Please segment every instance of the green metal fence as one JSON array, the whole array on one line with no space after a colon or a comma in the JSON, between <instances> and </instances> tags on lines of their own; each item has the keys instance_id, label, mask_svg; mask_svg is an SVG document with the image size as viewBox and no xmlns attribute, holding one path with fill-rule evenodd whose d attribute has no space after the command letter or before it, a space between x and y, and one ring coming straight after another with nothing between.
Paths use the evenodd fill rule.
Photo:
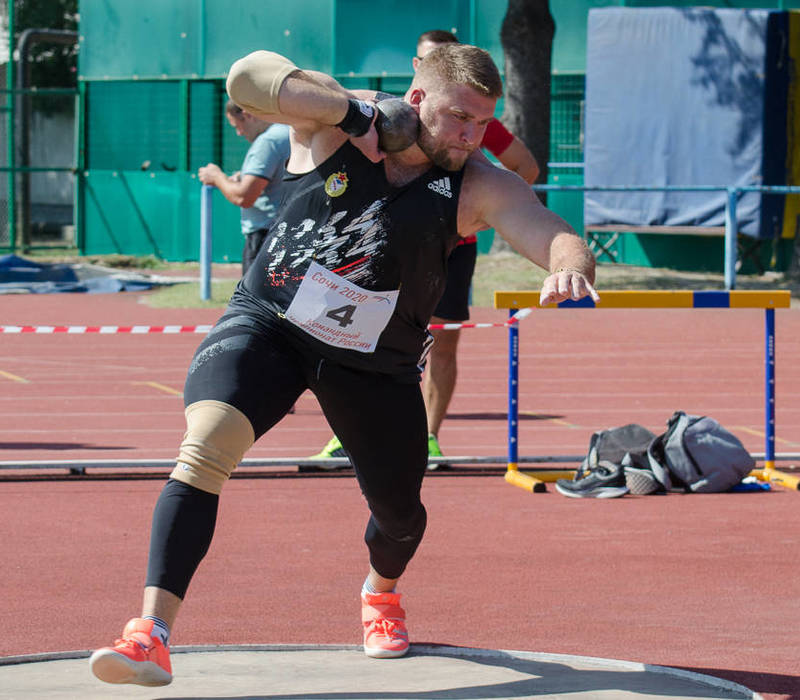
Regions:
<instances>
[{"instance_id":1,"label":"green metal fence","mask_svg":"<svg viewBox=\"0 0 800 700\"><path fill-rule=\"evenodd\" d=\"M154 255L169 260L196 260L198 255L198 234L199 182L196 177L198 168L213 161L228 173L238 170L248 146L227 124L224 113L225 92L223 80L194 79L128 80L89 81L82 83L85 104L83 160L80 179L81 249L86 254L109 254ZM242 242L239 224L239 210L216 193L221 203L215 209L215 260L236 262L240 258Z\"/></svg>"},{"instance_id":2,"label":"green metal fence","mask_svg":"<svg viewBox=\"0 0 800 700\"><path fill-rule=\"evenodd\" d=\"M79 0L81 36L78 91L20 93L14 83L14 70L8 71L3 104L6 128L6 159L0 158L0 250L51 244L58 230L86 253L154 254L170 260L197 259L200 185L195 175L199 167L213 161L229 173L238 170L248 144L231 130L224 118L224 75L232 61L250 50L267 47L290 56L300 64L333 73L345 86L375 88L401 95L411 80L410 56L415 38L423 30L436 27L455 30L460 38L487 48L501 67L503 60L499 32L506 5L503 0L386 0L378 4L367 0L191 0L169 4L158 0ZM619 0L575 0L569 3L550 3L557 27L553 56L550 184L582 185L581 167L582 157L585 22L587 9L606 5L639 5L648 3ZM13 118L22 96L42 104L48 100L70 101L74 112L74 153L69 162L33 161L21 168L15 149L20 137ZM40 213L19 195L23 184L39 189L47 179L61 179L73 189L72 225L34 225ZM214 255L216 261L240 260L239 210L214 192ZM582 226L582 198L578 192L550 193L549 205L580 230ZM776 3L725 2L729 5L796 6L800 0ZM59 205L46 216L63 217L70 206ZM366 24L372 28L368 37L360 30ZM8 21L13 29L13 3Z\"/></svg>"}]
</instances>

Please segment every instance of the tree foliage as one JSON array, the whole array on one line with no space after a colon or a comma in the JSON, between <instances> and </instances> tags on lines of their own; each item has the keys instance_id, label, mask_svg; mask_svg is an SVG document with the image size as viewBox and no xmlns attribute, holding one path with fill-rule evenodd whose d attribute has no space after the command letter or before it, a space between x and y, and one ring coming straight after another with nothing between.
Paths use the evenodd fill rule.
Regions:
<instances>
[{"instance_id":1,"label":"tree foliage","mask_svg":"<svg viewBox=\"0 0 800 700\"><path fill-rule=\"evenodd\" d=\"M64 44L41 41L33 44L29 53L30 74L29 85L37 87L71 87L77 85L77 60L78 48L77 44ZM14 0L14 48L18 48L20 35L27 29L41 29L78 31L78 0Z\"/></svg>"}]
</instances>

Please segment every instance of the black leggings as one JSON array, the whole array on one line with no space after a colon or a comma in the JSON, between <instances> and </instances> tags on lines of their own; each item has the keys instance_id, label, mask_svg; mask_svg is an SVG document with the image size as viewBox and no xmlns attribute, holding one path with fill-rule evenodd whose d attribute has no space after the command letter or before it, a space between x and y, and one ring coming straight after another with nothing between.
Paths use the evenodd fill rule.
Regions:
<instances>
[{"instance_id":1,"label":"black leggings","mask_svg":"<svg viewBox=\"0 0 800 700\"><path fill-rule=\"evenodd\" d=\"M316 396L329 423L347 451L371 513L365 535L372 567L384 578L397 578L402 574L421 541L426 526L426 513L419 497L427 462L427 433L425 408L419 384L399 383L389 376L350 369L330 362L305 348L300 348L244 313L230 312L223 316L197 349L187 377L184 393L186 405L202 400L217 400L234 406L250 419L257 440L286 415L304 390L310 389ZM163 588L183 597L195 571L210 544L216 521L216 496L171 480L155 506L146 585Z\"/></svg>"}]
</instances>

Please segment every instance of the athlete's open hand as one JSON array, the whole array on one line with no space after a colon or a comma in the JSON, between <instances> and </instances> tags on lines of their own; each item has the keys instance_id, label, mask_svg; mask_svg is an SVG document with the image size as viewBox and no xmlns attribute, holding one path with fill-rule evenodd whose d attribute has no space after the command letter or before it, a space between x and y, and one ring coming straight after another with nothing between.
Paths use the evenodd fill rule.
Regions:
<instances>
[{"instance_id":1,"label":"athlete's open hand","mask_svg":"<svg viewBox=\"0 0 800 700\"><path fill-rule=\"evenodd\" d=\"M542 306L567 300L572 300L576 301L589 295L597 303L600 299L598 293L582 273L575 270L562 270L551 274L545 279L542 285L539 302Z\"/></svg>"}]
</instances>

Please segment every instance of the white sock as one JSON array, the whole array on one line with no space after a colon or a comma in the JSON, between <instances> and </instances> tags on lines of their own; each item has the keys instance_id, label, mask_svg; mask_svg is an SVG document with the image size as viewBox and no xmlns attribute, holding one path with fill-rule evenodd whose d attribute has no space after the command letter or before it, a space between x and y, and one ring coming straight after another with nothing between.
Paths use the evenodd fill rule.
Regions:
<instances>
[{"instance_id":1,"label":"white sock","mask_svg":"<svg viewBox=\"0 0 800 700\"><path fill-rule=\"evenodd\" d=\"M367 578L364 583L362 587L362 593L366 593L372 595L378 594L382 592L380 592L374 589L374 588L369 581L369 578ZM394 593L396 588L391 589L393 590L387 592Z\"/></svg>"},{"instance_id":2,"label":"white sock","mask_svg":"<svg viewBox=\"0 0 800 700\"><path fill-rule=\"evenodd\" d=\"M154 624L150 635L161 640L165 647L168 647L169 643L170 630L166 622L157 616L147 615L142 619L151 620Z\"/></svg>"}]
</instances>

